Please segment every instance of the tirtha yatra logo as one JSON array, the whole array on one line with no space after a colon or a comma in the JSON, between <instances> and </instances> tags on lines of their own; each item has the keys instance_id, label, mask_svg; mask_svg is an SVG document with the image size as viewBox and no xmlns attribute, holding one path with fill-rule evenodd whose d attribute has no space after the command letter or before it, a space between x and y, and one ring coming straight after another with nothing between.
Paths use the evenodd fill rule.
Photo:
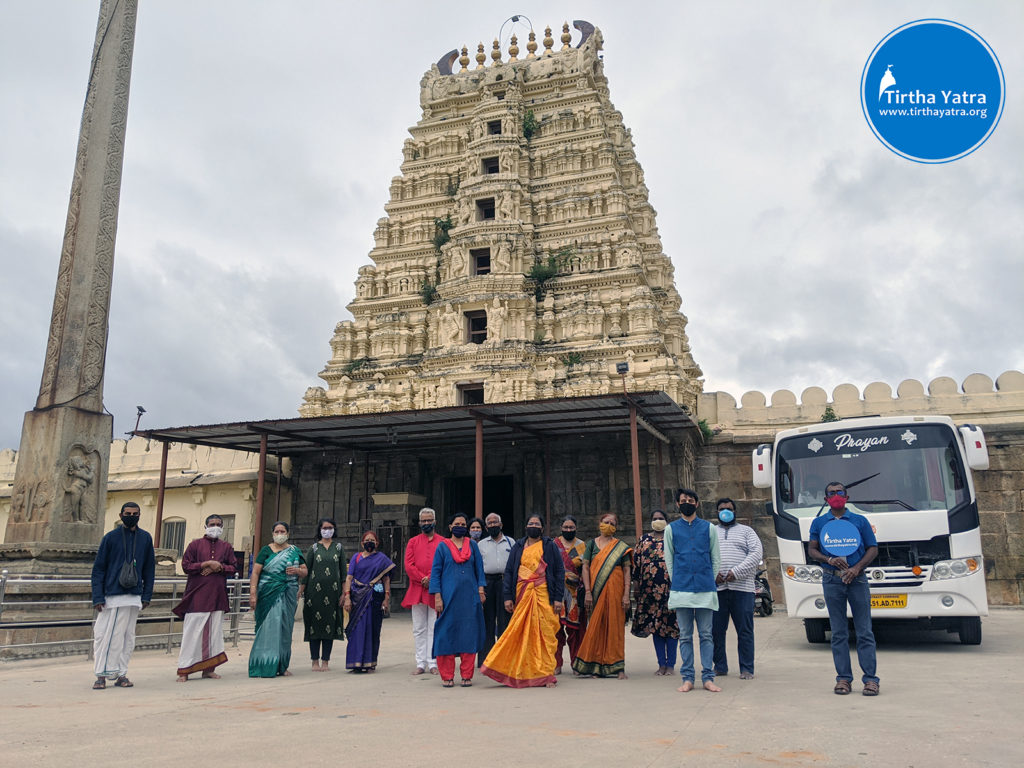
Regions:
<instances>
[{"instance_id":1,"label":"tirtha yatra logo","mask_svg":"<svg viewBox=\"0 0 1024 768\"><path fill-rule=\"evenodd\" d=\"M861 102L867 122L878 139L892 151L912 161L935 164L957 160L975 151L989 138L999 121L1005 98L1005 84L1000 64L993 50L976 32L958 23L940 19L921 19L898 27L881 40L870 55L863 71L861 85Z\"/></svg>"}]
</instances>

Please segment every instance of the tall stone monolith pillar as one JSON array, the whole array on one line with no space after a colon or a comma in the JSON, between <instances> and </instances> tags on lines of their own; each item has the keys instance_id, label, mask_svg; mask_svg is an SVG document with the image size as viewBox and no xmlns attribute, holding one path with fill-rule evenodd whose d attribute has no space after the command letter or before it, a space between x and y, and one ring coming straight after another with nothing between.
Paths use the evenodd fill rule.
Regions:
<instances>
[{"instance_id":1,"label":"tall stone monolith pillar","mask_svg":"<svg viewBox=\"0 0 1024 768\"><path fill-rule=\"evenodd\" d=\"M15 572L80 572L89 566L103 531L112 418L103 408L103 386L113 265L137 8L137 0L102 0L83 113L42 379L35 407L25 415L5 542L0 548L0 564Z\"/></svg>"}]
</instances>

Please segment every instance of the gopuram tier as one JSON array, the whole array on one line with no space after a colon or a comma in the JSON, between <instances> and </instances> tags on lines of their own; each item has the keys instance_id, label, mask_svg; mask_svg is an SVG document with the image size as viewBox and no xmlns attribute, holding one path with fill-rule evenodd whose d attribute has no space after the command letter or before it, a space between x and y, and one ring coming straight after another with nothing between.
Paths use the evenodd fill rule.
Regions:
<instances>
[{"instance_id":1,"label":"gopuram tier","mask_svg":"<svg viewBox=\"0 0 1024 768\"><path fill-rule=\"evenodd\" d=\"M347 306L354 319L338 322L331 343L332 356L320 376L328 386L308 388L299 412L305 417L602 394L620 390L624 384L615 364L627 362L626 384L630 390L661 390L695 413L703 375L691 355L672 264L664 252L630 133L611 101L601 58L602 34L588 23L576 21L579 42L564 24L558 51L548 27L541 51L531 31L523 58L514 35L505 58L496 39L488 55L480 43L473 63L466 48L445 55L421 79L422 116L404 143L401 174L392 180L385 216L377 222L370 264L359 268L355 299Z\"/></svg>"}]
</instances>

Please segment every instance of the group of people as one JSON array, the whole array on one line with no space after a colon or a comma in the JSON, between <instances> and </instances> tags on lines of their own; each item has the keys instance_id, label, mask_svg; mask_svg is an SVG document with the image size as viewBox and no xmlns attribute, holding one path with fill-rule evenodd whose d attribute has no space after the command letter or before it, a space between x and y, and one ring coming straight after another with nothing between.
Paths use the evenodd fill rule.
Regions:
<instances>
[{"instance_id":1,"label":"group of people","mask_svg":"<svg viewBox=\"0 0 1024 768\"><path fill-rule=\"evenodd\" d=\"M676 519L657 509L635 549L616 537L618 518L613 512L599 517L599 535L586 543L578 538L576 518L564 516L557 538L546 537L543 515L529 515L522 539L505 537L500 516L492 513L482 520L459 512L448 518L448 538L438 532L435 510L424 507L419 514L420 533L409 540L403 561L409 582L402 604L412 615L415 655L413 675L438 674L444 687L455 687L456 656L462 687L471 687L475 670L508 687L554 687L563 668L566 647L573 676L625 678L625 627L635 598L631 632L638 637L653 637L658 675L672 675L679 647L681 693L694 689L696 680L693 634L696 625L702 689L719 692L715 677L728 674L725 638L730 620L736 631L740 679L754 678L753 581L764 550L754 530L736 521L735 503L729 497L717 500L717 526L699 517L697 492L681 488L676 495ZM315 541L305 552L289 541L290 527L283 521L272 526L273 541L257 553L250 580L250 604L257 627L249 659L249 677L290 676L293 622L300 599L313 672L328 671L335 640L346 638L346 668L357 674L376 670L382 622L390 606L390 574L395 567L372 530L361 535L361 549L346 562L333 519L320 519ZM152 599L156 563L151 536L139 527L139 506L130 502L121 507L122 525L104 536L93 569L95 688L133 686L127 675L138 614ZM824 517L812 524L808 554L825 568L824 593L831 623L837 695L851 692L846 608L849 604L856 624L865 695L878 695L874 641L870 628L870 601L863 569L877 556L877 544L866 519L845 509L845 487L831 482L825 492L834 519L845 519L860 530L863 544L852 556L836 557L820 541ZM184 620L177 681L186 682L193 673L217 679L216 667L225 662L222 622L228 606L227 579L238 572L232 547L222 540L222 518L209 516L204 536L189 543L181 562L188 579L183 599L172 611Z\"/></svg>"}]
</instances>

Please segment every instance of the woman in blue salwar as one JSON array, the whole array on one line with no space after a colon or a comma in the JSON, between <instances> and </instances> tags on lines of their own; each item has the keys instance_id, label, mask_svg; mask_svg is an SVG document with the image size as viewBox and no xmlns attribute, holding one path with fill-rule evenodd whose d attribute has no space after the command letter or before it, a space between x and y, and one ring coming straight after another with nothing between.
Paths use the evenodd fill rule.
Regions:
<instances>
[{"instance_id":1,"label":"woman in blue salwar","mask_svg":"<svg viewBox=\"0 0 1024 768\"><path fill-rule=\"evenodd\" d=\"M291 657L292 633L297 605L298 581L308 573L299 547L288 544L289 526L280 520L272 528L274 542L263 547L256 557L250 583L250 605L255 617L255 637L249 656L249 676L265 678L292 674L288 669Z\"/></svg>"},{"instance_id":2,"label":"woman in blue salwar","mask_svg":"<svg viewBox=\"0 0 1024 768\"><path fill-rule=\"evenodd\" d=\"M486 581L484 574L482 558L476 543L468 535L468 516L456 513L450 520L451 539L444 539L435 551L429 585L429 593L434 596L438 617L435 623L432 655L436 657L443 687L450 688L454 686L455 656L460 656L460 672L463 687L471 687L477 652L483 647L485 634L483 610Z\"/></svg>"}]
</instances>

